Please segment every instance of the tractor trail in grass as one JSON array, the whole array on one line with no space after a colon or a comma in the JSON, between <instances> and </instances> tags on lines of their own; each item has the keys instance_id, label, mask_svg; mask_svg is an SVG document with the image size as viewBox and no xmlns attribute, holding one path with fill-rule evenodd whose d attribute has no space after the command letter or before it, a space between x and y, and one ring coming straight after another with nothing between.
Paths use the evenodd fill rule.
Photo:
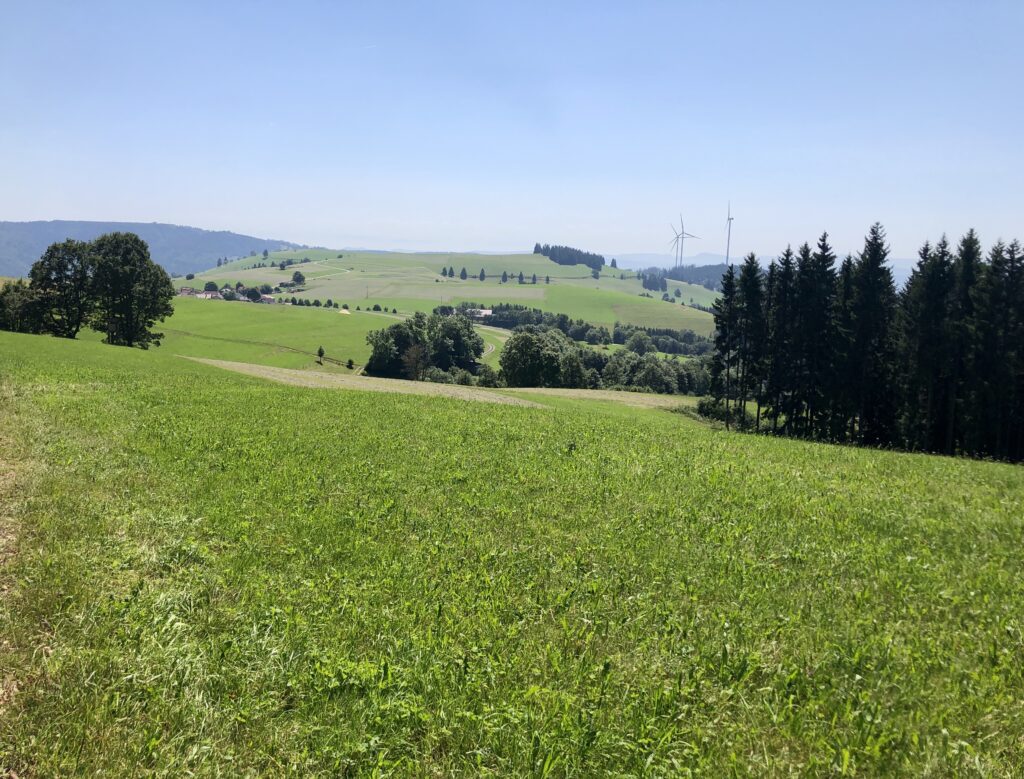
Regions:
<instances>
[{"instance_id":1,"label":"tractor trail in grass","mask_svg":"<svg viewBox=\"0 0 1024 779\"><path fill-rule=\"evenodd\" d=\"M260 346L267 346L273 348L305 355L316 359L320 359L316 353L307 351L284 345L275 343L255 340L237 339L214 336L204 335L186 331L168 328L164 331L190 337L223 342ZM337 365L344 365L343 361L326 356L322 358L325 362Z\"/></svg>"},{"instance_id":2,"label":"tractor trail in grass","mask_svg":"<svg viewBox=\"0 0 1024 779\"><path fill-rule=\"evenodd\" d=\"M321 388L331 388L377 392L437 396L498 404L539 407L536 403L520 398L490 392L474 387L394 379L384 379L359 375L329 374L218 360L187 357L187 359L239 373L297 386Z\"/></svg>"}]
</instances>

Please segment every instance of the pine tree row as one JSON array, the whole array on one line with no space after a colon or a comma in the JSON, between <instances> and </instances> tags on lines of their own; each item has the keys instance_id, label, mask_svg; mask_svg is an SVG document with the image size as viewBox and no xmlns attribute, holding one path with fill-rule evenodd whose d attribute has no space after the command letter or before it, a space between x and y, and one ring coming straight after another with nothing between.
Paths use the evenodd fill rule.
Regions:
<instances>
[{"instance_id":1,"label":"pine tree row","mask_svg":"<svg viewBox=\"0 0 1024 779\"><path fill-rule=\"evenodd\" d=\"M950 454L964 454L1019 461L1024 459L1024 253L1018 242L994 244L985 258L976 233L971 229L953 249L944 237L936 244L924 243L916 266L903 289L897 292L887 261L889 252L883 228L877 223L869 230L862 252L839 263L824 233L814 249L804 243L795 253L789 248L763 272L754 254L746 257L737 274L731 265L722 278L722 292L713 309L717 331L712 365L713 401L704 408L732 425L783 435Z\"/></svg>"}]
</instances>

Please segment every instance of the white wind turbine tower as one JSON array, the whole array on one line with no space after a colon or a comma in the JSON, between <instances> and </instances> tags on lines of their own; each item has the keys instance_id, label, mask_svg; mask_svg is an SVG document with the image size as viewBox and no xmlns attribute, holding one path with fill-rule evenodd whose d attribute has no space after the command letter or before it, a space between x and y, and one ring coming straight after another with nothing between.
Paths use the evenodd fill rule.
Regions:
<instances>
[{"instance_id":1,"label":"white wind turbine tower","mask_svg":"<svg viewBox=\"0 0 1024 779\"><path fill-rule=\"evenodd\" d=\"M726 224L727 228L727 239L726 262L727 267L730 263L729 256L730 252L731 234L731 226L734 218L731 215L731 200L727 207L727 220Z\"/></svg>"}]
</instances>

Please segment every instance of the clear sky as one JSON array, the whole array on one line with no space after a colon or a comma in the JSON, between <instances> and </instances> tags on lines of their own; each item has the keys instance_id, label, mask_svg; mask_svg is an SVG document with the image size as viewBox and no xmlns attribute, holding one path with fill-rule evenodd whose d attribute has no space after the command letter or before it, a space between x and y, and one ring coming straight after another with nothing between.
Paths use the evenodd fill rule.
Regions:
<instances>
[{"instance_id":1,"label":"clear sky","mask_svg":"<svg viewBox=\"0 0 1024 779\"><path fill-rule=\"evenodd\" d=\"M700 240L688 244L687 253L724 251L726 201L734 212L733 253L770 254L829 230L839 251L857 249L870 222L883 221L897 256L912 256L923 239L976 227L985 241L1024 235L1024 2L603 3L187 2L0 2L0 220L83 219L172 222L324 245L411 249L529 250L537 240L610 253L668 251L669 222L682 211Z\"/></svg>"}]
</instances>

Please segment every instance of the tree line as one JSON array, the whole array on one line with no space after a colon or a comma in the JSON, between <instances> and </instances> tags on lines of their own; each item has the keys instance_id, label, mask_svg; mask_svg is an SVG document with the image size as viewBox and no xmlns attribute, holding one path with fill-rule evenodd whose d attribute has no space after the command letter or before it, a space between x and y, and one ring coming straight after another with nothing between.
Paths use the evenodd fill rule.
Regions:
<instances>
[{"instance_id":1,"label":"tree line","mask_svg":"<svg viewBox=\"0 0 1024 779\"><path fill-rule=\"evenodd\" d=\"M625 324L615 323L612 335L612 342L618 344L626 344L639 333L647 336L654 350L669 354L676 354L690 356L700 356L710 353L714 346L713 340L688 329L654 328Z\"/></svg>"},{"instance_id":2,"label":"tree line","mask_svg":"<svg viewBox=\"0 0 1024 779\"><path fill-rule=\"evenodd\" d=\"M704 360L666 359L659 357L649 336L640 330L625 344L626 348L610 354L580 345L557 328L534 325L520 326L507 341L499 358L502 382L511 387L551 387L642 391L666 394L705 394L710 384L710 375Z\"/></svg>"},{"instance_id":3,"label":"tree line","mask_svg":"<svg viewBox=\"0 0 1024 779\"><path fill-rule=\"evenodd\" d=\"M659 358L653 338L642 330L634 331L623 349L611 354L584 346L573 339L574 328L587 324L560 314L543 314L537 322L517 323L500 356L500 372L478 361L483 351L483 343L469 318L451 307L440 307L429 317L419 312L408 320L369 334L367 340L373 350L365 368L368 374L396 378L487 386L627 389L672 394L705 394L711 383L706 359L679 360ZM508 307L519 313L534 312L523 307Z\"/></svg>"},{"instance_id":4,"label":"tree line","mask_svg":"<svg viewBox=\"0 0 1024 779\"><path fill-rule=\"evenodd\" d=\"M571 265L582 264L598 272L606 263L605 258L601 255L566 246L536 243L532 253L545 256L554 262L561 265Z\"/></svg>"},{"instance_id":5,"label":"tree line","mask_svg":"<svg viewBox=\"0 0 1024 779\"><path fill-rule=\"evenodd\" d=\"M573 320L565 314L552 313L518 304L499 303L488 309L480 304L463 302L455 310L464 314L468 311L490 310L491 313L476 317L482 324L511 330L524 325L541 325L558 329L570 336L571 340L582 341L596 345L612 343L612 336L606 327L594 325L581 319ZM438 311L444 314L443 307L439 307Z\"/></svg>"},{"instance_id":6,"label":"tree line","mask_svg":"<svg viewBox=\"0 0 1024 779\"><path fill-rule=\"evenodd\" d=\"M730 424L783 435L948 454L967 454L1019 461L1024 458L1024 257L1019 242L996 242L986 255L975 231L969 230L954 248L945 237L922 246L909 281L897 292L887 261L890 252L882 225L875 223L867 233L862 251L839 262L824 233L813 250L806 242L794 253L789 247L763 271L753 253L745 258L737 274L731 265L722 276L721 295L713 308L716 330L711 399L703 409Z\"/></svg>"},{"instance_id":7,"label":"tree line","mask_svg":"<svg viewBox=\"0 0 1024 779\"><path fill-rule=\"evenodd\" d=\"M466 281L472 275L481 282L486 281L487 277L485 269L481 268L478 274L469 274L464 266L457 275L452 266L441 268L441 273L442 277L455 278L456 274L460 280ZM518 274L518 284L524 284L529 283L534 285L538 283L538 277L535 272L528 281L522 270ZM508 283L511 278L516 278L514 271L510 276L509 271L503 270L501 276L501 283ZM550 276L544 276L544 284L550 284Z\"/></svg>"},{"instance_id":8,"label":"tree line","mask_svg":"<svg viewBox=\"0 0 1024 779\"><path fill-rule=\"evenodd\" d=\"M727 268L725 263L703 266L687 265L659 271L669 279L702 286L713 291L719 289L722 276Z\"/></svg>"},{"instance_id":9,"label":"tree line","mask_svg":"<svg viewBox=\"0 0 1024 779\"><path fill-rule=\"evenodd\" d=\"M18 280L0 286L0 329L29 333L45 333L73 339L85 326L105 334L104 343L145 348L152 344L159 345L162 334L150 330L154 324L173 314L172 301L174 290L168 274L150 258L147 244L134 233L116 232L103 235L90 242L70 240L50 245L30 270L28 281Z\"/></svg>"}]
</instances>

